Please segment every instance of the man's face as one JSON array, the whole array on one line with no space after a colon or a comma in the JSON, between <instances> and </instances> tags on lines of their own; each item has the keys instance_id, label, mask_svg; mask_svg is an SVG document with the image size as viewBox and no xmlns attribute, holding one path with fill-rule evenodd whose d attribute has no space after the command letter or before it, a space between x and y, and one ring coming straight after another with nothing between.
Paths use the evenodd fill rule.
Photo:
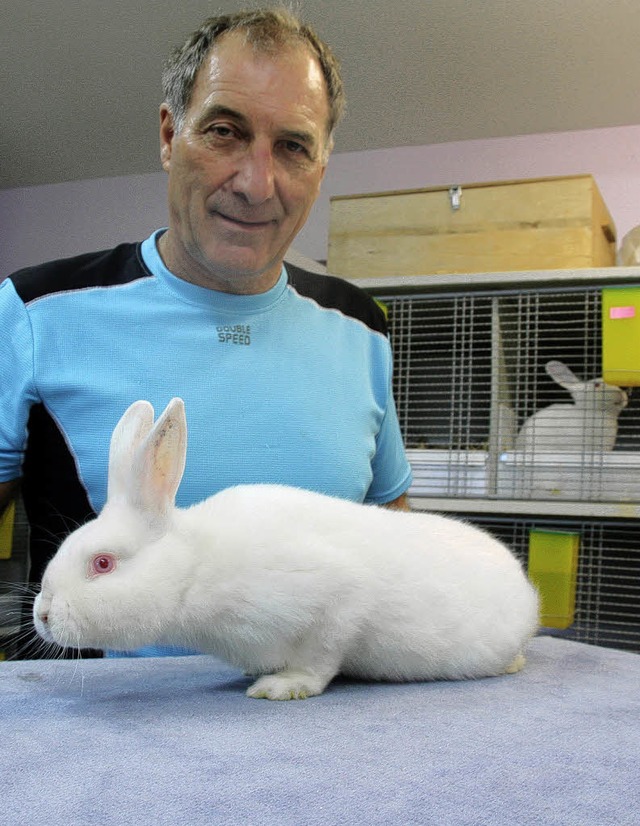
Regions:
<instances>
[{"instance_id":1,"label":"man's face","mask_svg":"<svg viewBox=\"0 0 640 826\"><path fill-rule=\"evenodd\" d=\"M214 48L198 73L183 128L176 134L170 113L161 106L161 156L164 169L169 173L170 228L161 241L160 249L168 267L177 275L189 281L223 291L241 293L263 292L277 281L285 253L305 221L318 195L326 164L329 107L325 82L318 62L304 46L288 48L274 55L262 54L243 42L240 33L226 34Z\"/></svg>"}]
</instances>

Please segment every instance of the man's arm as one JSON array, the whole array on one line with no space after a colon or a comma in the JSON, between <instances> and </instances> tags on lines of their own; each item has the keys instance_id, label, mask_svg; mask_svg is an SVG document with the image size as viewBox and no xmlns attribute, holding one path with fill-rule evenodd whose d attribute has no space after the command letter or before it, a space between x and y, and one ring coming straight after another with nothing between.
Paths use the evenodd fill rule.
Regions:
<instances>
[{"instance_id":1,"label":"man's arm","mask_svg":"<svg viewBox=\"0 0 640 826\"><path fill-rule=\"evenodd\" d=\"M408 496L405 492L395 500L385 503L384 507L397 510L410 511Z\"/></svg>"},{"instance_id":2,"label":"man's arm","mask_svg":"<svg viewBox=\"0 0 640 826\"><path fill-rule=\"evenodd\" d=\"M11 501L14 499L17 493L20 481L18 478L7 482L0 482L0 514L2 514Z\"/></svg>"}]
</instances>

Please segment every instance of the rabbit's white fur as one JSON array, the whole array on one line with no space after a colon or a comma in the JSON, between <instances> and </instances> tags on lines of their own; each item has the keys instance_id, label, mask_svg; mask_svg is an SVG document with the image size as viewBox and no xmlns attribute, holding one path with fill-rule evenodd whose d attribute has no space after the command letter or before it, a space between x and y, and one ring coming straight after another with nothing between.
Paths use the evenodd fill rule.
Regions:
<instances>
[{"instance_id":1,"label":"rabbit's white fur","mask_svg":"<svg viewBox=\"0 0 640 826\"><path fill-rule=\"evenodd\" d=\"M601 377L588 381L581 381L563 362L552 360L545 365L546 372L553 380L568 391L573 398L573 403L558 403L542 408L525 421L516 439L515 451L527 453L553 452L564 453L594 453L611 451L615 445L619 414L627 405L627 394L619 387L605 383Z\"/></svg>"},{"instance_id":2,"label":"rabbit's white fur","mask_svg":"<svg viewBox=\"0 0 640 826\"><path fill-rule=\"evenodd\" d=\"M275 484L231 487L188 509L175 509L174 498L184 468L186 425L182 400L174 399L153 426L153 410L147 402L136 402L125 413L113 433L110 456L108 500L99 517L69 535L47 567L34 608L34 622L42 638L67 646L130 649L153 643L179 644L217 655L259 677L248 690L249 696L283 700L320 694L336 674L383 680L459 679L498 675L522 667L522 649L537 627L537 594L508 548L478 528L442 516L403 512L353 503Z\"/></svg>"}]
</instances>

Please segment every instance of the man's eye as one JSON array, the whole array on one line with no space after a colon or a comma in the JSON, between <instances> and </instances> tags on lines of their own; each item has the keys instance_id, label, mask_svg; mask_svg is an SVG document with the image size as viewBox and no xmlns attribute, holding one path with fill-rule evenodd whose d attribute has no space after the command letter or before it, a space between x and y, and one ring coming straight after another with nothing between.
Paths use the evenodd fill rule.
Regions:
<instances>
[{"instance_id":1,"label":"man's eye","mask_svg":"<svg viewBox=\"0 0 640 826\"><path fill-rule=\"evenodd\" d=\"M306 147L298 142L296 141L290 140L285 142L285 147L288 152L292 154L308 154Z\"/></svg>"},{"instance_id":2,"label":"man's eye","mask_svg":"<svg viewBox=\"0 0 640 826\"><path fill-rule=\"evenodd\" d=\"M213 136L225 139L226 138L230 138L234 136L235 132L232 127L222 124L214 124L210 126L206 131Z\"/></svg>"}]
</instances>

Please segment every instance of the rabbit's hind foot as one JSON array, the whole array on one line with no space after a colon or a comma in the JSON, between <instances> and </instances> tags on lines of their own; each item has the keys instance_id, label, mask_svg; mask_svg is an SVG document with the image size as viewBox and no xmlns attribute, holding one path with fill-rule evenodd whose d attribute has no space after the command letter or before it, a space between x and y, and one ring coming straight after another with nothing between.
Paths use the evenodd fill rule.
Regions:
<instances>
[{"instance_id":1,"label":"rabbit's hind foot","mask_svg":"<svg viewBox=\"0 0 640 826\"><path fill-rule=\"evenodd\" d=\"M518 672L523 668L526 663L526 659L523 654L519 653L505 670L505 674L514 674Z\"/></svg>"},{"instance_id":2,"label":"rabbit's hind foot","mask_svg":"<svg viewBox=\"0 0 640 826\"><path fill-rule=\"evenodd\" d=\"M253 698L275 700L298 700L321 694L329 681L317 675L301 671L283 671L275 674L262 676L247 689L247 696Z\"/></svg>"}]
</instances>

